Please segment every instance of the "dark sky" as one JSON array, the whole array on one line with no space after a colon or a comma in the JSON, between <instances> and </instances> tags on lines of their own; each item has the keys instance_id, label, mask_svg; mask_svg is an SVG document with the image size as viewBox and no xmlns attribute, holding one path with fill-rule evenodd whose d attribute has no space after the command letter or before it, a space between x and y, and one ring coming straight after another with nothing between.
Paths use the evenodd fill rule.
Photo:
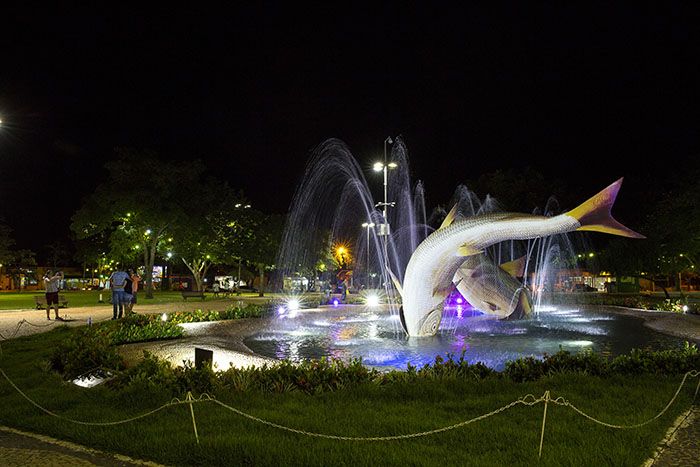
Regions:
<instances>
[{"instance_id":1,"label":"dark sky","mask_svg":"<svg viewBox=\"0 0 700 467\"><path fill-rule=\"evenodd\" d=\"M411 2L360 6L349 3L326 6L294 4L284 8L272 2L248 7L237 1L230 10L199 9L147 11L140 9L88 12L83 9L22 12L4 8L0 31L3 41L0 69L0 195L3 201L0 213L14 229L18 245L39 251L54 238L68 238L69 217L105 175L101 165L112 157L114 146L156 149L165 159L199 158L234 187L243 189L257 208L285 213L310 151L329 136L345 141L361 164L367 166L382 153L385 137L402 134L408 147L413 178L425 181L429 205L446 204L456 185L497 169L532 167L549 177L564 180L581 201L621 176L627 177L617 205L621 219L637 220L653 192L673 185L673 175L695 162L700 151L700 50L697 33L698 12L665 2L651 7L613 7L604 3L582 8L502 4L500 9L456 8L436 3L419 10Z\"/></svg>"}]
</instances>

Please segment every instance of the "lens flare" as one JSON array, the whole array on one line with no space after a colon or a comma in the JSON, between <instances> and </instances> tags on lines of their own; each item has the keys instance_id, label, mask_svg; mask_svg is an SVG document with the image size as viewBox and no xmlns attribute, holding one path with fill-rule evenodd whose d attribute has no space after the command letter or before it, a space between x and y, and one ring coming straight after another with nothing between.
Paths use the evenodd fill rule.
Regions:
<instances>
[{"instance_id":1,"label":"lens flare","mask_svg":"<svg viewBox=\"0 0 700 467\"><path fill-rule=\"evenodd\" d=\"M378 306L380 303L379 297L377 295L373 294L372 295L368 295L366 298L366 305L371 307Z\"/></svg>"}]
</instances>

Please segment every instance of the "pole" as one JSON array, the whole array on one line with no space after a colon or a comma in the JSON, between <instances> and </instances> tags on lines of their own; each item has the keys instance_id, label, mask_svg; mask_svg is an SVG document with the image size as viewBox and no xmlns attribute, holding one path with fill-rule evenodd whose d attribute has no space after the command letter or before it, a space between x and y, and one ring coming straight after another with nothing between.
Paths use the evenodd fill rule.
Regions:
<instances>
[{"instance_id":1,"label":"pole","mask_svg":"<svg viewBox=\"0 0 700 467\"><path fill-rule=\"evenodd\" d=\"M368 224L366 228L367 232L366 236L367 240L367 244L366 247L367 251L366 256L367 257L366 268L367 283L366 284L368 290L370 287L370 272L369 268L370 256L369 248L370 244L369 226Z\"/></svg>"},{"instance_id":2,"label":"pole","mask_svg":"<svg viewBox=\"0 0 700 467\"><path fill-rule=\"evenodd\" d=\"M385 287L388 287L388 267L389 267L387 246L389 229L388 216L388 177L387 154L387 142L392 138L388 137L384 141L384 162L383 167L384 187L383 223L384 221L383 232L383 251L384 271L383 275Z\"/></svg>"}]
</instances>

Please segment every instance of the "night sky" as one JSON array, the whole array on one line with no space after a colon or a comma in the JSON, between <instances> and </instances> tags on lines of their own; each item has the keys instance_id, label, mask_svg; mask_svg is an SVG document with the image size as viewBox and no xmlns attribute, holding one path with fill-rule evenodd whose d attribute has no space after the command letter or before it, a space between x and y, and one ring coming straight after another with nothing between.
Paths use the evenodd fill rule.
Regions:
<instances>
[{"instance_id":1,"label":"night sky","mask_svg":"<svg viewBox=\"0 0 700 467\"><path fill-rule=\"evenodd\" d=\"M633 229L657 191L673 188L674 176L696 162L700 153L700 50L697 32L699 12L661 3L653 7L611 7L604 3L587 9L503 4L501 9L452 9L435 3L420 10L406 3L355 5L279 7L273 3L249 7L237 1L231 10L87 11L83 9L22 12L4 8L2 22L2 60L0 64L0 214L14 230L18 246L39 251L54 239L69 239L70 216L106 174L101 165L114 156L113 148L123 146L157 150L163 158L204 160L212 172L244 191L255 206L264 211L285 213L311 150L328 137L343 139L367 171L377 197L381 191L380 179L368 170L382 152L385 137L402 134L409 151L412 176L425 182L429 207L447 203L456 185L497 169L533 167L549 178L566 181L574 198L582 201L621 176L627 177L614 212Z\"/></svg>"}]
</instances>

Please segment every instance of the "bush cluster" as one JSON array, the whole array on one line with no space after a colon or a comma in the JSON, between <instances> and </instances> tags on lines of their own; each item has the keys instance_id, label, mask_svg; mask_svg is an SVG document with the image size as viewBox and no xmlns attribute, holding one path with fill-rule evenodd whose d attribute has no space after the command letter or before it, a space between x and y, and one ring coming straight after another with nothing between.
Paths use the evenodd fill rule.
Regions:
<instances>
[{"instance_id":1,"label":"bush cluster","mask_svg":"<svg viewBox=\"0 0 700 467\"><path fill-rule=\"evenodd\" d=\"M124 364L110 338L104 334L95 332L93 328L81 328L63 341L54 351L49 359L50 367L59 373L68 381L100 369L118 370L123 369Z\"/></svg>"},{"instance_id":2,"label":"bush cluster","mask_svg":"<svg viewBox=\"0 0 700 467\"><path fill-rule=\"evenodd\" d=\"M124 364L115 347L121 344L178 338L184 334L183 328L177 325L181 323L235 319L262 316L265 306L250 304L246 306L232 306L223 312L197 310L193 312L178 312L167 315L168 320L162 320L160 315L132 314L120 320L110 321L79 329L55 349L50 359L51 368L63 375L64 379L72 379L98 369L114 372L123 369ZM157 373L156 368L149 359L143 371L149 369Z\"/></svg>"},{"instance_id":3,"label":"bush cluster","mask_svg":"<svg viewBox=\"0 0 700 467\"><path fill-rule=\"evenodd\" d=\"M677 349L658 351L634 349L629 353L609 359L591 351L585 351L575 354L562 350L552 355L546 355L540 360L533 357L527 357L507 362L502 375L515 382L532 381L557 373L574 372L598 376L652 374L667 375L680 374L692 370L700 370L700 353L696 345L686 342L683 348Z\"/></svg>"},{"instance_id":4,"label":"bush cluster","mask_svg":"<svg viewBox=\"0 0 700 467\"><path fill-rule=\"evenodd\" d=\"M492 370L480 362L471 364L464 359L464 352L458 359L449 354L445 357L438 356L433 363L421 367L409 366L406 371L395 370L385 373L365 367L360 360L353 360L347 363L336 359L309 360L296 364L287 360L257 368L231 368L218 373L210 367L194 368L191 362L186 362L184 367L173 367L146 353L144 359L134 367L122 372L110 383L112 387L124 390L141 390L150 387L168 391L174 396L190 390L194 393L263 391L280 393L298 391L310 394L316 394L369 383L380 385L399 383L409 383L419 380L467 379L476 381L488 378L505 378L515 382L533 381L559 373L580 373L595 376L631 375L646 374L673 375L700 368L700 353L695 345L687 344L681 349L660 351L634 350L629 354L609 359L590 351L574 354L562 350L552 355L545 355L543 359L527 357L508 362L502 373Z\"/></svg>"},{"instance_id":5,"label":"bush cluster","mask_svg":"<svg viewBox=\"0 0 700 467\"><path fill-rule=\"evenodd\" d=\"M262 317L268 307L262 305L252 304L248 304L244 306L238 305L232 305L223 311L219 311L209 310L205 311L200 309L190 312L174 312L167 315L167 321L174 324L200 322L248 318L257 318Z\"/></svg>"},{"instance_id":6,"label":"bush cluster","mask_svg":"<svg viewBox=\"0 0 700 467\"><path fill-rule=\"evenodd\" d=\"M679 313L684 313L684 306L688 307L688 312L693 313L697 313L698 311L693 304L688 303L687 297L683 296L677 299L663 299L654 297L634 296L624 296L604 294L552 294L550 301L554 304L606 305L611 306L618 306L648 310L669 311Z\"/></svg>"}]
</instances>

